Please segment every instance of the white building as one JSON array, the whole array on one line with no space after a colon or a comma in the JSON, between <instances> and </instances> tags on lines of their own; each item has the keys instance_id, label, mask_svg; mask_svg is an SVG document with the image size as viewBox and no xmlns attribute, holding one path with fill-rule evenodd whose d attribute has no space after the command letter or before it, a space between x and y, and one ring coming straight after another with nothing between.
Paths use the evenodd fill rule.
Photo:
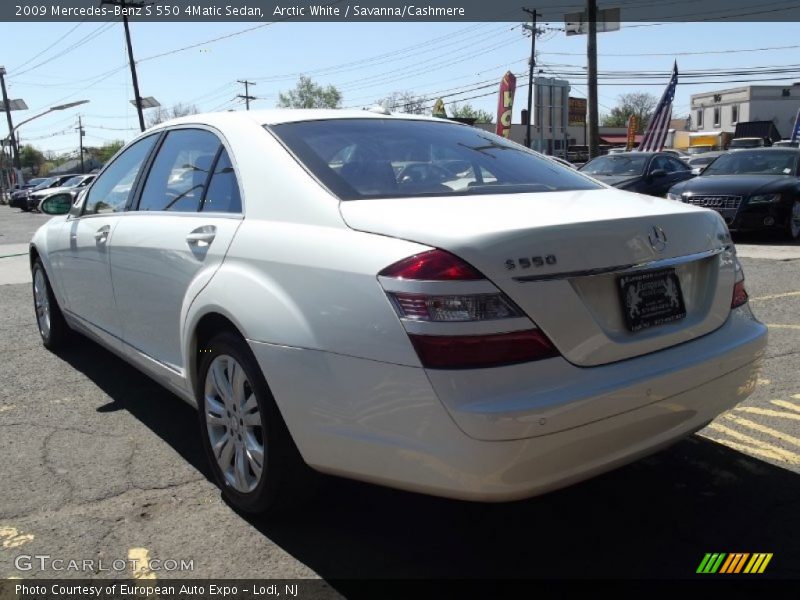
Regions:
<instances>
[{"instance_id":1,"label":"white building","mask_svg":"<svg viewBox=\"0 0 800 600\"><path fill-rule=\"evenodd\" d=\"M783 138L790 137L800 102L800 82L792 85L754 85L709 92L698 93L691 96L691 131L724 131L734 133L737 122L756 121L772 121Z\"/></svg>"}]
</instances>

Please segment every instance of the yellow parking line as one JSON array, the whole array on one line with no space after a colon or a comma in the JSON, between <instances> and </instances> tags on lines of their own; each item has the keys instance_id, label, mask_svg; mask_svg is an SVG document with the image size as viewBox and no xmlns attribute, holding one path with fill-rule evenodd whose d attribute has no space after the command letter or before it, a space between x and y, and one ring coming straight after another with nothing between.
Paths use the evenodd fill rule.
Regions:
<instances>
[{"instance_id":1,"label":"yellow parking line","mask_svg":"<svg viewBox=\"0 0 800 600\"><path fill-rule=\"evenodd\" d=\"M759 385L767 385L771 384L771 380L769 379L762 378L758 378L756 382L758 386Z\"/></svg>"},{"instance_id":2,"label":"yellow parking line","mask_svg":"<svg viewBox=\"0 0 800 600\"><path fill-rule=\"evenodd\" d=\"M780 400L771 400L771 403L777 406L790 410L800 412L800 405L795 404L791 402Z\"/></svg>"},{"instance_id":3,"label":"yellow parking line","mask_svg":"<svg viewBox=\"0 0 800 600\"><path fill-rule=\"evenodd\" d=\"M0 526L0 540L2 540L2 547L6 549L15 548L23 545L35 539L34 534L22 534L17 528L8 526Z\"/></svg>"},{"instance_id":4,"label":"yellow parking line","mask_svg":"<svg viewBox=\"0 0 800 600\"><path fill-rule=\"evenodd\" d=\"M796 414L788 412L766 409L755 407L739 407L734 410L741 412L773 417L783 418L791 420L800 420L800 414Z\"/></svg>"},{"instance_id":5,"label":"yellow parking line","mask_svg":"<svg viewBox=\"0 0 800 600\"><path fill-rule=\"evenodd\" d=\"M737 417L731 414L724 414L725 418L745 427L749 428L774 437L782 441L798 447L800 447L800 439L785 433L749 420Z\"/></svg>"},{"instance_id":6,"label":"yellow parking line","mask_svg":"<svg viewBox=\"0 0 800 600\"><path fill-rule=\"evenodd\" d=\"M788 324L766 324L768 328L777 329L785 329L800 330L800 325Z\"/></svg>"},{"instance_id":7,"label":"yellow parking line","mask_svg":"<svg viewBox=\"0 0 800 600\"><path fill-rule=\"evenodd\" d=\"M148 549L136 547L128 550L128 558L132 566L132 575L134 579L141 580L152 580L156 579L156 575L149 568L150 555Z\"/></svg>"},{"instance_id":8,"label":"yellow parking line","mask_svg":"<svg viewBox=\"0 0 800 600\"><path fill-rule=\"evenodd\" d=\"M708 439L743 453L773 460L780 462L787 462L792 463L792 461L777 453L767 450L762 449L757 447L728 440L724 440L708 437ZM712 423L708 428L725 430L728 429L720 426L715 427Z\"/></svg>"},{"instance_id":9,"label":"yellow parking line","mask_svg":"<svg viewBox=\"0 0 800 600\"><path fill-rule=\"evenodd\" d=\"M750 302L755 301L776 299L781 298L795 296L800 296L800 291L792 291L794 292L789 292L777 294L749 298Z\"/></svg>"},{"instance_id":10,"label":"yellow parking line","mask_svg":"<svg viewBox=\"0 0 800 600\"><path fill-rule=\"evenodd\" d=\"M770 453L772 458L800 466L800 456L792 452L771 444L763 442L752 437L741 433L737 431L716 423L711 423L708 427L713 430L722 433L747 444L750 444L755 447L753 453L761 454ZM714 441L734 447L730 442L719 440ZM759 452L755 452L756 448Z\"/></svg>"}]
</instances>

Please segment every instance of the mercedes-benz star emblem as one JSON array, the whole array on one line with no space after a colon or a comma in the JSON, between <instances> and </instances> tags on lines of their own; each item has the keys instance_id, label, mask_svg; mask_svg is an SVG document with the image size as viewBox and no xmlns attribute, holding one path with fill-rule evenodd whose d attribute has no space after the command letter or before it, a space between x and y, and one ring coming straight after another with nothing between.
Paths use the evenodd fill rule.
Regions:
<instances>
[{"instance_id":1,"label":"mercedes-benz star emblem","mask_svg":"<svg viewBox=\"0 0 800 600\"><path fill-rule=\"evenodd\" d=\"M663 252L666 248L668 241L666 234L661 226L653 226L648 234L648 239L651 246L656 252Z\"/></svg>"}]
</instances>

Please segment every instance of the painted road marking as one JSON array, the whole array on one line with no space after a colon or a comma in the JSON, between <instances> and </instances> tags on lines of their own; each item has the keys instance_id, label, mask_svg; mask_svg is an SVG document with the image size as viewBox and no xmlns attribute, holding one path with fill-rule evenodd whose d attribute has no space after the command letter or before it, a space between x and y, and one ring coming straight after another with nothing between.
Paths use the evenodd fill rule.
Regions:
<instances>
[{"instance_id":1,"label":"painted road marking","mask_svg":"<svg viewBox=\"0 0 800 600\"><path fill-rule=\"evenodd\" d=\"M782 441L795 446L800 447L800 439L785 433L750 420L738 417L729 413L724 415L725 418L745 427L749 428L774 437Z\"/></svg>"},{"instance_id":2,"label":"painted road marking","mask_svg":"<svg viewBox=\"0 0 800 600\"><path fill-rule=\"evenodd\" d=\"M743 444L739 443L734 446L734 442L715 440L714 441L727 445L735 449L762 455L769 453L768 457L777 460L795 465L800 465L800 455L777 446L767 443L714 422L712 422L708 427L713 430L733 438L751 446L742 448Z\"/></svg>"},{"instance_id":3,"label":"painted road marking","mask_svg":"<svg viewBox=\"0 0 800 600\"><path fill-rule=\"evenodd\" d=\"M23 534L16 528L8 526L0 526L0 540L2 540L2 547L6 549L15 548L23 545L35 539L34 534Z\"/></svg>"},{"instance_id":4,"label":"painted road marking","mask_svg":"<svg viewBox=\"0 0 800 600\"><path fill-rule=\"evenodd\" d=\"M800 405L797 405L791 402L780 400L772 400L771 403L777 406L788 409L794 411L800 412ZM795 395L794 398L800 399L800 395Z\"/></svg>"},{"instance_id":5,"label":"painted road marking","mask_svg":"<svg viewBox=\"0 0 800 600\"><path fill-rule=\"evenodd\" d=\"M800 330L800 325L786 324L766 324L768 328L777 329L787 329Z\"/></svg>"},{"instance_id":6,"label":"painted road marking","mask_svg":"<svg viewBox=\"0 0 800 600\"><path fill-rule=\"evenodd\" d=\"M741 412L773 417L783 418L791 420L800 420L800 414L796 414L787 412L773 410L754 407L738 407L734 410Z\"/></svg>"},{"instance_id":7,"label":"painted road marking","mask_svg":"<svg viewBox=\"0 0 800 600\"><path fill-rule=\"evenodd\" d=\"M730 448L751 456L757 456L759 457L773 460L777 462L790 462L784 457L776 453L753 446L728 440L723 440L711 437L709 437L712 441L726 446ZM717 429L712 423L708 428ZM720 426L721 429L728 429L723 427Z\"/></svg>"},{"instance_id":8,"label":"painted road marking","mask_svg":"<svg viewBox=\"0 0 800 600\"><path fill-rule=\"evenodd\" d=\"M757 385L767 385L771 384L771 380L769 379L762 378L758 378L756 382Z\"/></svg>"},{"instance_id":9,"label":"painted road marking","mask_svg":"<svg viewBox=\"0 0 800 600\"><path fill-rule=\"evenodd\" d=\"M132 567L132 575L134 579L141 580L155 580L157 575L149 569L150 556L149 551L145 548L134 547L128 550L128 558Z\"/></svg>"},{"instance_id":10,"label":"painted road marking","mask_svg":"<svg viewBox=\"0 0 800 600\"><path fill-rule=\"evenodd\" d=\"M748 301L758 301L776 299L780 298L796 296L800 296L800 291L793 291L791 292L782 293L778 294L768 295L757 297L750 297Z\"/></svg>"}]
</instances>

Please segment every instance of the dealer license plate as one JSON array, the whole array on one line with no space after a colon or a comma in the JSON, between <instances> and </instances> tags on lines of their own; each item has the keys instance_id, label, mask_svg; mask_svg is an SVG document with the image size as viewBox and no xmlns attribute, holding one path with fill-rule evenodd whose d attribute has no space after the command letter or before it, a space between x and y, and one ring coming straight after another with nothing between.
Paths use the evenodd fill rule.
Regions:
<instances>
[{"instance_id":1,"label":"dealer license plate","mask_svg":"<svg viewBox=\"0 0 800 600\"><path fill-rule=\"evenodd\" d=\"M647 271L621 276L618 279L624 318L627 328L634 332L647 328L662 325L682 319L687 315L679 280L673 269L664 269L655 271Z\"/></svg>"}]
</instances>

